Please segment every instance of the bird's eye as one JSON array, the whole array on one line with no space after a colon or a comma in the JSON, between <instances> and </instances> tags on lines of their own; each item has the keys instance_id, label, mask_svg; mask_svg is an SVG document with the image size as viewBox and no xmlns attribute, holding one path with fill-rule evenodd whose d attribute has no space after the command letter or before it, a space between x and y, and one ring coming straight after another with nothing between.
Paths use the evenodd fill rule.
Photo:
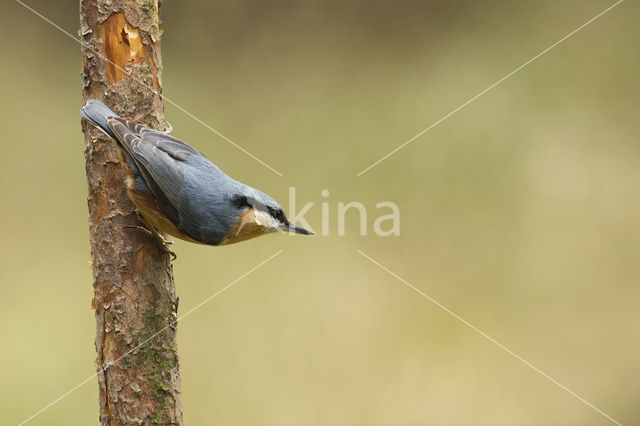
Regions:
<instances>
[{"instance_id":1,"label":"bird's eye","mask_svg":"<svg viewBox=\"0 0 640 426\"><path fill-rule=\"evenodd\" d=\"M282 209L277 209L270 207L268 207L268 208L270 215L280 222L283 223L287 223L286 217Z\"/></svg>"},{"instance_id":2,"label":"bird's eye","mask_svg":"<svg viewBox=\"0 0 640 426\"><path fill-rule=\"evenodd\" d=\"M283 210L279 209L278 209L276 213L276 218L281 222L285 222L285 216Z\"/></svg>"}]
</instances>

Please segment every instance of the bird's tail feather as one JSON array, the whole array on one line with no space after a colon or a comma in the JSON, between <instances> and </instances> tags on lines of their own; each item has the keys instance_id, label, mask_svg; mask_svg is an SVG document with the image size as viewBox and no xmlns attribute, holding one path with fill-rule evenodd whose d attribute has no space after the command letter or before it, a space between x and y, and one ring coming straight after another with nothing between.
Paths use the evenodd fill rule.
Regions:
<instances>
[{"instance_id":1,"label":"bird's tail feather","mask_svg":"<svg viewBox=\"0 0 640 426\"><path fill-rule=\"evenodd\" d=\"M109 127L107 123L107 117L117 117L118 115L101 102L94 99L89 99L81 110L81 116L88 121L97 127L110 137L116 139L114 134Z\"/></svg>"}]
</instances>

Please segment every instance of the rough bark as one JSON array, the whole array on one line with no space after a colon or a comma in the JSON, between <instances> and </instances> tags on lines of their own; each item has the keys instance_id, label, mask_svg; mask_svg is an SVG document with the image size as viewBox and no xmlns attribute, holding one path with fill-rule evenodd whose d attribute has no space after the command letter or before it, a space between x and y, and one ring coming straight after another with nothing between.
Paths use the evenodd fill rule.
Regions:
<instances>
[{"instance_id":1,"label":"rough bark","mask_svg":"<svg viewBox=\"0 0 640 426\"><path fill-rule=\"evenodd\" d=\"M117 145L107 137L87 123L82 123L86 146L85 150L94 294L92 305L95 309L97 361L101 425L150 424L182 424L179 365L176 344L176 328L177 302L169 257L154 240L139 231L124 227L139 224L133 205L126 194L125 175ZM117 113L125 117L141 121L155 128L164 128L162 99L158 94L161 90L160 36L157 0L80 0L81 36L84 43L82 54L83 102L90 98L100 99Z\"/></svg>"}]
</instances>

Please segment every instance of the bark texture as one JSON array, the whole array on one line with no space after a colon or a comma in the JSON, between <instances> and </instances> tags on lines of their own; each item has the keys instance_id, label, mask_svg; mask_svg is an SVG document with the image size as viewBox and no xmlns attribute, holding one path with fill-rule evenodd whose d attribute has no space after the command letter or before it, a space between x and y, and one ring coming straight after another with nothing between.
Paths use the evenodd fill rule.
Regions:
<instances>
[{"instance_id":1,"label":"bark texture","mask_svg":"<svg viewBox=\"0 0 640 426\"><path fill-rule=\"evenodd\" d=\"M155 241L138 230L124 228L139 224L133 205L126 194L125 175L117 145L92 126L82 123L86 146L85 150L94 295L92 305L95 309L97 362L100 406L100 422L104 425L155 424L182 425L179 366L176 345L176 328L177 304L169 255L161 250ZM144 122L152 127L161 129L165 127L161 96L161 71L160 36L157 0L80 0L81 36L86 46L82 47L83 102L90 98L100 99L119 115Z\"/></svg>"}]
</instances>

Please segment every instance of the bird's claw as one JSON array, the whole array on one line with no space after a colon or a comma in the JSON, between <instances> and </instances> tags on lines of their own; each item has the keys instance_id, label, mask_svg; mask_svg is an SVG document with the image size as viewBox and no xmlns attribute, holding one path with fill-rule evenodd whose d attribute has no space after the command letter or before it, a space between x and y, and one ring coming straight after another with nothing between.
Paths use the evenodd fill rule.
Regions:
<instances>
[{"instance_id":1,"label":"bird's claw","mask_svg":"<svg viewBox=\"0 0 640 426\"><path fill-rule=\"evenodd\" d=\"M171 259L169 260L174 261L177 259L177 254L173 251L166 245L164 244L160 244L161 249L170 256Z\"/></svg>"}]
</instances>

